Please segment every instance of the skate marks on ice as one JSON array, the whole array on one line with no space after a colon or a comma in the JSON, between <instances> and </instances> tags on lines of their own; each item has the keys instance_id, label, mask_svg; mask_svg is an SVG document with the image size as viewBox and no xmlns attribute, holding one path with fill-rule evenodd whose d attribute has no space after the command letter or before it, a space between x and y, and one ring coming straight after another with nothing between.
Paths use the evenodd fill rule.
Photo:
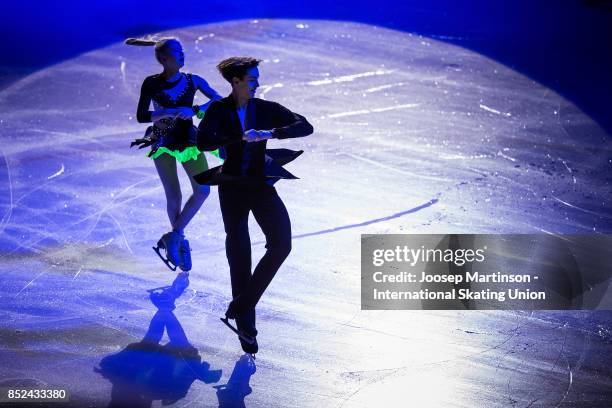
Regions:
<instances>
[{"instance_id":1,"label":"skate marks on ice","mask_svg":"<svg viewBox=\"0 0 612 408\"><path fill-rule=\"evenodd\" d=\"M609 361L609 343L610 323L606 315L559 313L376 312L359 310L359 235L363 233L605 232L610 230L609 185L606 181L610 144L595 124L568 101L515 72L473 52L427 38L359 24L318 21L253 20L221 23L173 31L184 43L188 71L203 75L221 94L229 91L213 65L230 54L262 57L262 95L307 116L317 132L308 138L273 142L307 152L290 167L302 179L276 185L292 216L295 247L262 301L258 316L260 349L256 372L249 362L241 362L238 340L218 323L230 297L227 264L223 250L223 228L216 195L212 194L187 232L194 250L191 283L172 311L190 343L213 370L223 370L215 386L195 379L177 404L224 405L232 395L248 406L371 406L379 397L396 404L426 406L428 390L437 390L429 401L468 406L547 405L586 406L602 396L609 397ZM38 72L0 92L2 154L0 182L9 193L0 198L0 260L5 278L0 285L0 316L4 319L0 358L4 370L0 379L29 378L52 385L67 385L88 404L108 405L114 384L93 370L105 357L120 354L128 345L141 342L157 311L145 290L169 284L172 278L149 248L167 230L164 196L153 166L142 151L129 150L129 140L142 135L145 126L134 122L136 99L143 78L159 70L150 49L115 44ZM252 241L263 242L263 236L252 223ZM252 252L256 261L264 248L258 244ZM191 188L181 173L182 186Z\"/></svg>"},{"instance_id":2,"label":"skate marks on ice","mask_svg":"<svg viewBox=\"0 0 612 408\"><path fill-rule=\"evenodd\" d=\"M598 353L610 347L610 341L603 341L599 332L589 331L580 319L589 318L587 312L577 312L569 316L560 312L537 313L515 312L502 314L510 323L486 327L494 321L499 321L500 314L475 312L462 315L454 334L448 333L453 338L455 354L441 355L440 349L434 351L438 342L444 344L441 337L429 336L425 323L416 337L396 340L399 329L390 327L377 333L375 346L371 347L373 354L395 340L395 359L368 368L341 373L350 391L338 406L349 407L368 406L374 403L396 405L407 401L418 406L430 407L449 406L461 401L460 406L577 406L599 406L595 401L605 401L612 394L606 388L611 381L601 376L606 364L598 360ZM418 356L408 360L403 354L420 353L439 358L433 361L420 362ZM434 343L429 351L414 338L425 338ZM592 379L601 385L592 391L588 384ZM528 379L531 374L538 377L537 387ZM364 330L369 330L373 326L369 324Z\"/></svg>"},{"instance_id":3,"label":"skate marks on ice","mask_svg":"<svg viewBox=\"0 0 612 408\"><path fill-rule=\"evenodd\" d=\"M271 97L303 109L315 123L319 134L303 141L311 155L334 151L398 174L381 183L375 170L367 183L346 179L369 208L377 208L388 186L398 190L398 196L435 197L440 190L428 191L434 182L463 181L463 190L447 198L441 211L450 216L433 218L441 226L480 227L484 220L505 218L502 223L492 221L487 229L498 231L507 223L525 230L550 230L561 221L568 230L596 231L610 219L605 208L597 209L607 188L591 188L596 181L596 165L605 165L605 159L583 160L579 154L596 146L607 149L586 117L556 95L504 67L465 50L412 35L343 23L340 34L323 23L301 29L263 20L212 25L202 28L204 35L195 35L201 30L181 30L191 70L207 72L214 85L223 90L224 84L210 72L210 63L230 49L263 53L268 78L282 79L264 90ZM120 130L141 129L132 121L133 104L140 79L155 67L146 52L128 47L114 46L84 55L77 65L68 63L36 74L4 91L1 99L14 113L3 124L3 138L16 139L11 151L28 156L16 159L22 163L37 153L30 148L55 146L55 158L93 153L70 164L56 159L47 174L56 175L58 166L66 172L47 181L63 178L69 172L77 177L102 168L119 170L136 153L117 149L131 136ZM61 91L65 96L54 109L45 108L29 115L25 106L42 102L24 93L46 81L54 83L50 93ZM568 190L565 179L541 157L557 159L561 155L564 168L588 166L569 173L573 184L582 184L590 193ZM132 223L113 213L108 216L116 228L116 240L131 251L130 236L142 236L123 227ZM32 247L37 241L27 241L32 231L12 231L4 237ZM319 68L305 72L298 67L303 58L315 58ZM583 147L575 140L559 141L559 130L567 137L569 130L587 140ZM346 122L342 112L362 112L359 122ZM145 159L134 169L136 174L151 174ZM332 191L312 185L329 196L337 195L338 182L330 184ZM514 111L510 117L483 110L481 106L494 107L496 111ZM211 55L202 60L195 51L205 44ZM250 39L263 31L267 37L265 42L256 44ZM303 161L295 165L312 173L312 162ZM287 37L297 41L302 47L284 47ZM18 218L11 227L22 230L28 223ZM367 60L355 62L352 52L369 55ZM64 184L49 188L51 194L68 190ZM96 98L97 108L81 108L92 97ZM93 193L98 203L82 203L95 208L105 198ZM42 183L34 179L25 189L38 189ZM317 164L315 170L324 176L327 166ZM380 40L396 44L380 50ZM562 180L540 180L542 173ZM567 157L568 147L576 148L575 157ZM403 206L396 206L385 213L397 214ZM467 178L469 172L479 172L482 178ZM44 221L35 230L48 232ZM72 148L65 146L74 140L83 141ZM507 205L509 195L520 205ZM373 38L363 38L359 31L369 32ZM573 211L581 208L584 216L576 216ZM509 164L502 164L505 157L513 157ZM546 155L530 153L534 147ZM29 215L39 209L19 211ZM333 39L322 44L319 39L327 37ZM70 82L59 76L79 78ZM368 218L382 218L380 211ZM52 219L65 214L48 214ZM89 165L96 158L104 161ZM37 175L35 169L25 176ZM103 175L113 181L117 176ZM71 215L79 210L69 207ZM334 63L328 60L333 53Z\"/></svg>"},{"instance_id":4,"label":"skate marks on ice","mask_svg":"<svg viewBox=\"0 0 612 408\"><path fill-rule=\"evenodd\" d=\"M227 353L223 351L225 338L217 333L201 332L202 325L209 326L207 321L218 319L226 296L209 289L205 292L198 288L190 288L166 277L157 281L166 281L171 285L144 291L151 284L126 272L110 273L98 270L82 271L84 275L75 281L67 274L61 274L56 269L41 278L18 297L1 290L0 313L6 323L1 330L0 359L3 363L3 373L0 380L7 385L16 379L40 379L46 386L67 387L72 394L70 406L96 405L107 406L110 397L116 403L126 404L134 402L134 398L158 400L180 400L189 392L189 401L212 401L217 393L211 386L222 378L221 370L218 366L234 359L235 352L227 341Z\"/></svg>"}]
</instances>

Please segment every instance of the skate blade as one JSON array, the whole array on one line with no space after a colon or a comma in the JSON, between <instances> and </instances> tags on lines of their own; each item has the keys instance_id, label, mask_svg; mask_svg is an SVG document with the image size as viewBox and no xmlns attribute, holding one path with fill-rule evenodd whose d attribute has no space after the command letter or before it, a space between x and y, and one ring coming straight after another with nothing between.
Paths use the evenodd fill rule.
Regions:
<instances>
[{"instance_id":1,"label":"skate blade","mask_svg":"<svg viewBox=\"0 0 612 408\"><path fill-rule=\"evenodd\" d=\"M159 250L159 247L152 247L152 248L156 253L159 257L166 265L171 271L176 271L177 267L172 265L168 259L164 258Z\"/></svg>"},{"instance_id":2,"label":"skate blade","mask_svg":"<svg viewBox=\"0 0 612 408\"><path fill-rule=\"evenodd\" d=\"M233 326L229 321L227 318L226 318L221 317L220 320L243 340L249 344L251 344L251 345L255 343L255 341L252 337L247 335Z\"/></svg>"}]
</instances>

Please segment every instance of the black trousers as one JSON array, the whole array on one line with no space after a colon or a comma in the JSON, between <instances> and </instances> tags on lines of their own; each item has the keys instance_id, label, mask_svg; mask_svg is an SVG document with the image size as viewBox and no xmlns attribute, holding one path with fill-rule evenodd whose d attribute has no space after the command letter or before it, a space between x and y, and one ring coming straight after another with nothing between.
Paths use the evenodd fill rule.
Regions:
<instances>
[{"instance_id":1,"label":"black trousers","mask_svg":"<svg viewBox=\"0 0 612 408\"><path fill-rule=\"evenodd\" d=\"M256 334L255 325L255 307L257 303L291 250L291 229L290 220L285 206L274 187L263 183L247 185L229 183L220 185L218 189L220 204L226 235L226 254L229 262L232 290L239 316L236 320L239 329ZM251 252L251 244L248 226L248 220L251 210L266 239L266 251L252 273Z\"/></svg>"}]
</instances>

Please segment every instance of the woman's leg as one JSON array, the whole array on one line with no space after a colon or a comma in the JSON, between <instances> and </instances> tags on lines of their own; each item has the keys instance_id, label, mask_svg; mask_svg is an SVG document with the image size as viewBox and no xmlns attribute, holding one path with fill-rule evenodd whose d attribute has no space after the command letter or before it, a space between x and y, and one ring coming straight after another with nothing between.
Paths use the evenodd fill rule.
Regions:
<instances>
[{"instance_id":1,"label":"woman's leg","mask_svg":"<svg viewBox=\"0 0 612 408\"><path fill-rule=\"evenodd\" d=\"M192 195L188 199L178 217L174 228L181 233L198 211L210 193L210 187L206 185L200 185L194 180L193 176L207 170L208 166L206 159L203 153L200 153L196 159L183 163L182 163L185 170L189 177L193 191Z\"/></svg>"},{"instance_id":2,"label":"woman's leg","mask_svg":"<svg viewBox=\"0 0 612 408\"><path fill-rule=\"evenodd\" d=\"M175 229L181 210L182 196L177 172L176 159L168 154L163 154L154 160L154 162L165 192L167 203L167 211L171 226Z\"/></svg>"}]
</instances>

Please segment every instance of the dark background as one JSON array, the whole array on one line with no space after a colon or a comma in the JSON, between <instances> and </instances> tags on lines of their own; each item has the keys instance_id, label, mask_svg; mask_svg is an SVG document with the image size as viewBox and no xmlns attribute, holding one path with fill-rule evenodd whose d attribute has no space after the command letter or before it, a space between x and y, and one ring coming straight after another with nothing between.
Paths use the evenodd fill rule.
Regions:
<instances>
[{"instance_id":1,"label":"dark background","mask_svg":"<svg viewBox=\"0 0 612 408\"><path fill-rule=\"evenodd\" d=\"M362 22L429 36L474 50L506 65L553 89L574 103L606 129L608 134L612 134L612 118L609 100L612 88L612 0L518 0L514 1L470 0L380 0L367 2L338 0L296 1L292 0L250 1L184 1L164 2L156 0L112 1L67 1L58 2L26 1L5 3L0 10L2 16L0 50L2 57L0 65L0 89L31 72L91 50L138 35L186 26L237 19L267 18L322 19Z\"/></svg>"}]
</instances>

